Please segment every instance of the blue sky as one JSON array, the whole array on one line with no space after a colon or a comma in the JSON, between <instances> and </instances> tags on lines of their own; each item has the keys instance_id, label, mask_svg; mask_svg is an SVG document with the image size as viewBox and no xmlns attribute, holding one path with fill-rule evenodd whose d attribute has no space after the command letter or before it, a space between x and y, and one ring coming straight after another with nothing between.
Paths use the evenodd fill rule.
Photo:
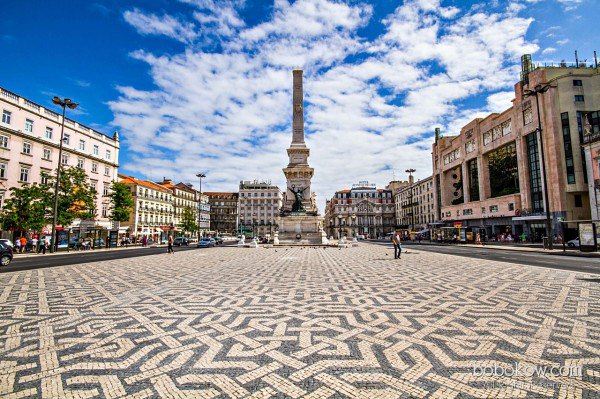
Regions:
<instances>
[{"instance_id":1,"label":"blue sky","mask_svg":"<svg viewBox=\"0 0 600 399\"><path fill-rule=\"evenodd\" d=\"M437 0L381 1L286 0L266 1L246 0L36 1L4 0L0 32L0 48L4 57L0 65L0 85L47 106L54 94L71 97L82 105L73 118L107 133L117 129L123 138L120 161L122 172L153 179L165 176L191 181L198 170L207 171L206 188L216 190L235 190L240 179L270 179L283 186L282 168L286 163L285 149L291 138L291 69L297 67L305 68L306 126L312 164L316 169L314 184L321 203L335 191L365 178L382 186L409 166L417 168L417 176L424 177L431 172L429 151L433 127L440 126L444 132L454 132L473 117L508 107L514 82L518 77L518 59L523 52L531 52L535 61L574 61L574 49L589 62L600 32L595 16L600 15L600 0L441 1Z\"/></svg>"}]
</instances>

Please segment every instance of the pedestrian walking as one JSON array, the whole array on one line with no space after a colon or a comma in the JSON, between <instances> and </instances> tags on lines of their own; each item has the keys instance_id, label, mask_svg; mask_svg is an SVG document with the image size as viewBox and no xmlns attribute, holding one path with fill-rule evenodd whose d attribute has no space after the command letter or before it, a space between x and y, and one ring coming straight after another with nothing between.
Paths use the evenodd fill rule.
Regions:
<instances>
[{"instance_id":1,"label":"pedestrian walking","mask_svg":"<svg viewBox=\"0 0 600 399\"><path fill-rule=\"evenodd\" d=\"M43 241L40 246L40 252L41 250L42 254L46 254L46 250L48 249L50 245L50 241L48 237L45 237Z\"/></svg>"},{"instance_id":2,"label":"pedestrian walking","mask_svg":"<svg viewBox=\"0 0 600 399\"><path fill-rule=\"evenodd\" d=\"M37 253L38 251L38 239L36 235L34 235L31 240L32 250L30 250L34 253Z\"/></svg>"},{"instance_id":3,"label":"pedestrian walking","mask_svg":"<svg viewBox=\"0 0 600 399\"><path fill-rule=\"evenodd\" d=\"M169 254L173 254L174 253L173 246L173 237L170 235L169 235L167 243L168 245L168 252Z\"/></svg>"},{"instance_id":4,"label":"pedestrian walking","mask_svg":"<svg viewBox=\"0 0 600 399\"><path fill-rule=\"evenodd\" d=\"M24 253L26 249L27 244L27 240L23 235L20 239L21 248L21 252Z\"/></svg>"},{"instance_id":5,"label":"pedestrian walking","mask_svg":"<svg viewBox=\"0 0 600 399\"><path fill-rule=\"evenodd\" d=\"M401 243L402 237L399 232L395 232L392 236L392 241L394 248L394 258L396 259L400 259L402 249L401 247Z\"/></svg>"},{"instance_id":6,"label":"pedestrian walking","mask_svg":"<svg viewBox=\"0 0 600 399\"><path fill-rule=\"evenodd\" d=\"M15 241L15 251L16 253L20 253L21 247L21 243L20 238L17 238Z\"/></svg>"}]
</instances>

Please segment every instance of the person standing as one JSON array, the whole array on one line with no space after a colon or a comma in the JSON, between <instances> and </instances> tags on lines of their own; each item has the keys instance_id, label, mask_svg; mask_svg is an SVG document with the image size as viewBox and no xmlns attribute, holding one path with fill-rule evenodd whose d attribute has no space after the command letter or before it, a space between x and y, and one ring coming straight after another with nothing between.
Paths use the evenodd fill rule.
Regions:
<instances>
[{"instance_id":1,"label":"person standing","mask_svg":"<svg viewBox=\"0 0 600 399\"><path fill-rule=\"evenodd\" d=\"M32 238L31 242L32 246L31 252L34 253L38 253L38 239L36 235L33 235Z\"/></svg>"},{"instance_id":2,"label":"person standing","mask_svg":"<svg viewBox=\"0 0 600 399\"><path fill-rule=\"evenodd\" d=\"M24 235L20 239L21 247L21 251L22 253L26 252L27 240Z\"/></svg>"},{"instance_id":3,"label":"person standing","mask_svg":"<svg viewBox=\"0 0 600 399\"><path fill-rule=\"evenodd\" d=\"M21 242L20 238L17 238L15 241L15 251L16 253L20 253L21 247Z\"/></svg>"},{"instance_id":4,"label":"person standing","mask_svg":"<svg viewBox=\"0 0 600 399\"><path fill-rule=\"evenodd\" d=\"M174 253L173 246L173 239L172 235L169 235L167 245L168 243L168 253L172 254Z\"/></svg>"},{"instance_id":5,"label":"person standing","mask_svg":"<svg viewBox=\"0 0 600 399\"><path fill-rule=\"evenodd\" d=\"M40 244L40 252L41 250L42 254L46 254L46 250L49 248L50 242L49 238L47 237L46 236Z\"/></svg>"},{"instance_id":6,"label":"person standing","mask_svg":"<svg viewBox=\"0 0 600 399\"><path fill-rule=\"evenodd\" d=\"M394 248L394 258L396 259L400 259L401 253L401 243L402 237L399 232L395 232L392 236L392 241Z\"/></svg>"}]
</instances>

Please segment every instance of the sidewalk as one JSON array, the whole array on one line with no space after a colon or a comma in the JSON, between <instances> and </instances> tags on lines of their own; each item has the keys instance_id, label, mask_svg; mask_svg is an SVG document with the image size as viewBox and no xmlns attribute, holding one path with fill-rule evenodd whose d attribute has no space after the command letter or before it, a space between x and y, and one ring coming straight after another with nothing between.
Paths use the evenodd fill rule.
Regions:
<instances>
[{"instance_id":1,"label":"sidewalk","mask_svg":"<svg viewBox=\"0 0 600 399\"><path fill-rule=\"evenodd\" d=\"M555 244L553 250L544 249L540 246L536 246L527 244L487 244L483 245L471 244L459 244L441 243L425 241L421 241L421 244L408 241L410 242L403 242L403 245L411 246L426 245L452 246L467 247L482 249L502 250L522 252L566 256L593 258L600 258L600 252L582 252L577 249L567 249L563 251L562 244Z\"/></svg>"},{"instance_id":2,"label":"sidewalk","mask_svg":"<svg viewBox=\"0 0 600 399\"><path fill-rule=\"evenodd\" d=\"M153 244L152 246L143 247L140 245L131 245L124 247L120 246L115 248L105 248L85 250L77 250L73 249L67 250L60 250L54 253L50 253L47 249L46 254L29 252L25 253L14 253L14 259L22 259L36 257L54 256L59 255L79 254L92 253L114 251L121 251L137 249L157 247L166 247L166 245L164 244L157 245Z\"/></svg>"}]
</instances>

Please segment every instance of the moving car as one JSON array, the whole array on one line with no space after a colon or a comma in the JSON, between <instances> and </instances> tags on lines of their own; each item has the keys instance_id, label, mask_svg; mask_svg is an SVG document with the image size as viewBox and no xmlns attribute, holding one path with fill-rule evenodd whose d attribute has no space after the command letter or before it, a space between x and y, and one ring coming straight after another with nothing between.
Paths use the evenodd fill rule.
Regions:
<instances>
[{"instance_id":1,"label":"moving car","mask_svg":"<svg viewBox=\"0 0 600 399\"><path fill-rule=\"evenodd\" d=\"M197 247L200 248L214 247L215 245L215 240L212 238L203 238L197 243Z\"/></svg>"},{"instance_id":2,"label":"moving car","mask_svg":"<svg viewBox=\"0 0 600 399\"><path fill-rule=\"evenodd\" d=\"M186 237L176 237L173 242L173 245L176 246L188 246L190 242L188 238Z\"/></svg>"},{"instance_id":3,"label":"moving car","mask_svg":"<svg viewBox=\"0 0 600 399\"><path fill-rule=\"evenodd\" d=\"M12 247L11 247L6 244L2 242L0 242L0 266L8 266L11 262L13 258L13 252Z\"/></svg>"}]
</instances>

